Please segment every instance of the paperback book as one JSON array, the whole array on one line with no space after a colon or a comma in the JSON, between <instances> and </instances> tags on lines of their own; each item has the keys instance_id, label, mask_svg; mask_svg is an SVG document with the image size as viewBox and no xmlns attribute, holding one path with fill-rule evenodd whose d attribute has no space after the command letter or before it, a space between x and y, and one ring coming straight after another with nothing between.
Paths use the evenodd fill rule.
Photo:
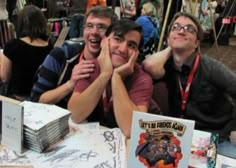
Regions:
<instances>
[{"instance_id":1,"label":"paperback book","mask_svg":"<svg viewBox=\"0 0 236 168\"><path fill-rule=\"evenodd\" d=\"M177 168L184 168L188 167L189 159L191 153L191 149L193 134L194 126L195 122L191 120L181 119L152 114L134 111L133 115L131 135L129 157L128 163L128 167L151 168Z\"/></svg>"}]
</instances>

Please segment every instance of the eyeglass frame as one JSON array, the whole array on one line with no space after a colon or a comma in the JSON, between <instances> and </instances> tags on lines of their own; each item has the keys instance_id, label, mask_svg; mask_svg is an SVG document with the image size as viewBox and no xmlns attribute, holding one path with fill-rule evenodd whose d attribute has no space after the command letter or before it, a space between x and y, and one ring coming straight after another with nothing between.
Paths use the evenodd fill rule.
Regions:
<instances>
[{"instance_id":1,"label":"eyeglass frame","mask_svg":"<svg viewBox=\"0 0 236 168\"><path fill-rule=\"evenodd\" d=\"M94 29L95 26L96 28L96 30L100 33L105 33L107 29L109 26L106 25L101 23L98 24L88 23L83 26L85 30L86 30L90 31Z\"/></svg>"},{"instance_id":2,"label":"eyeglass frame","mask_svg":"<svg viewBox=\"0 0 236 168\"><path fill-rule=\"evenodd\" d=\"M193 25L189 24L182 26L178 23L174 23L171 27L170 30L173 31L180 31L182 28L184 32L188 32L188 33L192 34L196 33L197 35L197 31ZM179 27L174 27L177 25Z\"/></svg>"}]
</instances>

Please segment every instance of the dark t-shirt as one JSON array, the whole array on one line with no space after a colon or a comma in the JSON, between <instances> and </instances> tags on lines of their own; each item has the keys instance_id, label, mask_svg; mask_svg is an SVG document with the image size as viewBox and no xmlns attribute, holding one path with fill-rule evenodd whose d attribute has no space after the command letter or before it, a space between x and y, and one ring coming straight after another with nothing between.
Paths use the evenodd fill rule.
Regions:
<instances>
[{"instance_id":1,"label":"dark t-shirt","mask_svg":"<svg viewBox=\"0 0 236 168\"><path fill-rule=\"evenodd\" d=\"M52 47L52 45L44 46L43 47L35 46L30 45L19 39L13 39L5 46L4 50L4 54L7 58L11 60L12 64L12 71L11 78L9 84L9 88L8 92L9 94L13 94L21 96L29 96L32 87L33 81L34 76L39 66L44 60L47 54L51 51Z\"/></svg>"}]
</instances>

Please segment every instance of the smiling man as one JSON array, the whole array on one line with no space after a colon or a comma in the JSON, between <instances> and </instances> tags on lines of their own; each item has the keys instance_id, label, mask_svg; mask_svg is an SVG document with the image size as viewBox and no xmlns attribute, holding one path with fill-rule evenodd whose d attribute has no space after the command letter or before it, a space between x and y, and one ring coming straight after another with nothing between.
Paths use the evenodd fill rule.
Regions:
<instances>
[{"instance_id":1,"label":"smiling man","mask_svg":"<svg viewBox=\"0 0 236 168\"><path fill-rule=\"evenodd\" d=\"M194 16L186 13L177 13L170 24L168 39L168 48L146 59L143 63L145 70L151 74L154 78L158 78L164 74L163 79L167 86L168 92L169 116L178 117L195 120L195 128L201 130L209 131L219 133L220 137L220 142L218 146L218 153L224 155L231 157L236 158L236 111L235 107L236 93L236 74L230 70L220 62L201 53L199 48L203 33L200 23Z\"/></svg>"},{"instance_id":2,"label":"smiling man","mask_svg":"<svg viewBox=\"0 0 236 168\"><path fill-rule=\"evenodd\" d=\"M77 123L79 123L87 119L89 121L99 121L102 125L110 127L120 127L125 136L129 137L130 135L132 120L132 115L134 110L138 111L147 112L152 93L152 80L150 76L142 71L140 67L136 62L137 57L139 53L138 49L142 37L141 33L142 31L141 27L131 20L120 20L111 25L106 32L107 38L102 43L102 49L98 59L94 59L95 69L94 73L92 73L90 78L83 79L78 81L67 108L72 112L72 120Z\"/></svg>"},{"instance_id":3,"label":"smiling man","mask_svg":"<svg viewBox=\"0 0 236 168\"><path fill-rule=\"evenodd\" d=\"M93 72L94 68L93 62L91 60L99 55L101 49L100 44L102 40L105 36L105 33L110 24L117 20L118 18L111 8L107 8L109 7L96 6L86 13L85 17L84 28L84 35L83 33L84 42L82 42L71 44L65 42L61 47L57 47L51 51L49 55L48 55L40 68L38 73L37 80L34 84L31 93L31 101L41 102L42 103L55 104L63 108L67 108L67 104L72 92L75 85L76 81L82 78L86 78L90 76L90 72Z\"/></svg>"}]
</instances>

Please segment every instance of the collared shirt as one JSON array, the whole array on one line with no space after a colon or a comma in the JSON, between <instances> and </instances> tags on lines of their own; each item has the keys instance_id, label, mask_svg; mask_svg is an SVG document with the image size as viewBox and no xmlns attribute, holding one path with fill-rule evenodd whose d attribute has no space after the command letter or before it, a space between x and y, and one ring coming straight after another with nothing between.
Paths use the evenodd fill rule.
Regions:
<instances>
[{"instance_id":1,"label":"collared shirt","mask_svg":"<svg viewBox=\"0 0 236 168\"><path fill-rule=\"evenodd\" d=\"M232 104L232 98L236 101L236 74L231 71L224 65L220 62L206 56L200 56L200 61L197 70L195 74L190 88L190 92L189 97L187 103L186 110L182 111L181 108L181 99L180 88L178 82L178 75L180 76L182 87L185 89L186 84L188 76L192 68L193 64L196 54L192 54L186 62L186 63L182 65L181 70L177 70L172 56L166 63L164 67L165 67L166 74L163 79L166 81L168 90L169 115L171 116L178 117L182 116L187 119L195 120L195 128L203 130L216 131L220 133L224 136L228 135L232 130L236 130L236 115L235 110Z\"/></svg>"}]
</instances>

